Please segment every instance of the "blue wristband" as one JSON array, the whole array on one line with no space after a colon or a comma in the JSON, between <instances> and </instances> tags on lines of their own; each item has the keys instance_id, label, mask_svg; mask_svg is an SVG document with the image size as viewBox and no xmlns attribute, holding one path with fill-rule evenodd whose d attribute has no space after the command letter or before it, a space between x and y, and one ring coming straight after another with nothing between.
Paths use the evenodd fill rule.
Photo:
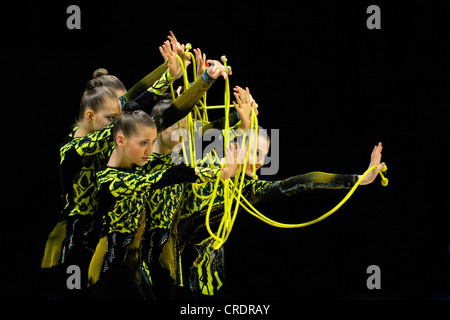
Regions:
<instances>
[{"instance_id":1,"label":"blue wristband","mask_svg":"<svg viewBox=\"0 0 450 320\"><path fill-rule=\"evenodd\" d=\"M217 80L212 78L211 78L207 72L208 71L204 71L204 72L201 77L203 82L209 83L211 84L215 82Z\"/></svg>"}]
</instances>

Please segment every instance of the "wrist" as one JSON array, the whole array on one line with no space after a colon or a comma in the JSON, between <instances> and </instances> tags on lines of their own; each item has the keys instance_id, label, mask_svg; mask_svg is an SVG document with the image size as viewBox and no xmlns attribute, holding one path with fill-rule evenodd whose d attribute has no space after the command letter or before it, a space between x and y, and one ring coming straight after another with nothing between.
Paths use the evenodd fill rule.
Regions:
<instances>
[{"instance_id":1,"label":"wrist","mask_svg":"<svg viewBox=\"0 0 450 320\"><path fill-rule=\"evenodd\" d=\"M241 121L242 122L238 125L238 129L241 130L243 131L241 132L244 132L248 130L249 128L250 130L250 123L247 124Z\"/></svg>"},{"instance_id":2,"label":"wrist","mask_svg":"<svg viewBox=\"0 0 450 320\"><path fill-rule=\"evenodd\" d=\"M202 78L203 82L210 83L210 84L214 83L216 79L212 78L208 73L207 71L208 70L204 71L201 78Z\"/></svg>"},{"instance_id":3,"label":"wrist","mask_svg":"<svg viewBox=\"0 0 450 320\"><path fill-rule=\"evenodd\" d=\"M178 74L172 75L172 74L169 68L168 70L167 68L166 73L166 77L167 81L173 82L174 79L175 81L175 79L177 75Z\"/></svg>"},{"instance_id":4,"label":"wrist","mask_svg":"<svg viewBox=\"0 0 450 320\"><path fill-rule=\"evenodd\" d=\"M361 180L359 185L366 185L367 184L366 180L365 182L363 178L362 180ZM357 181L359 181L363 176L364 175L357 175Z\"/></svg>"},{"instance_id":5,"label":"wrist","mask_svg":"<svg viewBox=\"0 0 450 320\"><path fill-rule=\"evenodd\" d=\"M220 170L219 168L199 167L195 167L194 170L195 170L195 174L198 178L197 183L203 183L212 182L216 180L219 175Z\"/></svg>"},{"instance_id":6,"label":"wrist","mask_svg":"<svg viewBox=\"0 0 450 320\"><path fill-rule=\"evenodd\" d=\"M174 80L176 78L171 75L169 68L164 73L159 80L157 80L149 89L148 87L148 91L153 93L157 95L162 95Z\"/></svg>"}]
</instances>

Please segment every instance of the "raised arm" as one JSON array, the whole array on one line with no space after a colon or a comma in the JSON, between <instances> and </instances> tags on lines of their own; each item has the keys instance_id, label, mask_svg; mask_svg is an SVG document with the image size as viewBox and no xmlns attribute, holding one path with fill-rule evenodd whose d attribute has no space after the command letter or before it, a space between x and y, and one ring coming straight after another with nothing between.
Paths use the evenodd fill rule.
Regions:
<instances>
[{"instance_id":1,"label":"raised arm","mask_svg":"<svg viewBox=\"0 0 450 320\"><path fill-rule=\"evenodd\" d=\"M150 88L157 80L161 78L168 68L168 62L166 61L149 74L143 78L137 83L129 90L128 90L126 94L121 97L124 105L125 102L133 101L141 95L141 94L146 92L148 88Z\"/></svg>"},{"instance_id":2,"label":"raised arm","mask_svg":"<svg viewBox=\"0 0 450 320\"><path fill-rule=\"evenodd\" d=\"M176 56L184 54L184 45L179 44L171 30L168 37L170 41L165 41L163 45L158 48L165 62L158 67L152 72L142 79L129 90L125 95L121 97L122 105L123 105L127 102L134 101L143 94L146 99L156 101L158 95L161 96L168 87L170 83L179 78L182 74L181 67ZM189 65L190 61L186 63Z\"/></svg>"},{"instance_id":3,"label":"raised arm","mask_svg":"<svg viewBox=\"0 0 450 320\"><path fill-rule=\"evenodd\" d=\"M220 75L226 77L227 75L224 70L223 65L218 61L214 60L210 65L210 66L194 84L187 90L180 95L172 104L169 108L165 110L155 118L158 128L158 132L161 132L189 114L189 113L195 105Z\"/></svg>"}]
</instances>

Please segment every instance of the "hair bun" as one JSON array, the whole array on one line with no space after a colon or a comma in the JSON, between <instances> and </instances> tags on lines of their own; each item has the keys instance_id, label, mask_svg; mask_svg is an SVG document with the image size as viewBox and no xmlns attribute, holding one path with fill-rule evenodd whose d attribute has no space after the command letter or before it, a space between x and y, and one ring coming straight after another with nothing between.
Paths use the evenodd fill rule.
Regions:
<instances>
[{"instance_id":1,"label":"hair bun","mask_svg":"<svg viewBox=\"0 0 450 320\"><path fill-rule=\"evenodd\" d=\"M95 78L88 81L88 83L86 85L86 90L91 90L95 88L103 86L103 82L99 79Z\"/></svg>"},{"instance_id":2,"label":"hair bun","mask_svg":"<svg viewBox=\"0 0 450 320\"><path fill-rule=\"evenodd\" d=\"M141 106L136 102L132 101L131 102L127 102L123 107L123 111L126 112L132 112L138 110L142 110Z\"/></svg>"},{"instance_id":3,"label":"hair bun","mask_svg":"<svg viewBox=\"0 0 450 320\"><path fill-rule=\"evenodd\" d=\"M103 68L99 68L95 70L93 74L93 78L97 78L103 76L103 75L107 75L109 74L107 70Z\"/></svg>"}]
</instances>

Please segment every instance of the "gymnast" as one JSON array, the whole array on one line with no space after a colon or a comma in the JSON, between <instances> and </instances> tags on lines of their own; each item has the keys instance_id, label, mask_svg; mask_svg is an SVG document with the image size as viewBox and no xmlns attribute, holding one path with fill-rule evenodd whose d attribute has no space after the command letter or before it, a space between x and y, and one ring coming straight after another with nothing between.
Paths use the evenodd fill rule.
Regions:
<instances>
[{"instance_id":1,"label":"gymnast","mask_svg":"<svg viewBox=\"0 0 450 320\"><path fill-rule=\"evenodd\" d=\"M97 246L89 267L89 285L92 285L96 297L102 299L146 299L139 283L141 264L141 248L142 236L146 221L146 199L151 191L173 184L188 182L201 182L212 181L220 175L225 180L237 171L237 161L231 161L229 166L220 169L194 168L183 165L173 166L166 170L158 170L152 173L146 172L147 167L151 169L152 163L148 161L153 151L153 144L157 134L157 128L152 118L142 110L124 112L115 122L112 135L116 146L113 150L105 169L97 173L98 185L98 198L99 204L98 213L103 222L101 238Z\"/></svg>"}]
</instances>

